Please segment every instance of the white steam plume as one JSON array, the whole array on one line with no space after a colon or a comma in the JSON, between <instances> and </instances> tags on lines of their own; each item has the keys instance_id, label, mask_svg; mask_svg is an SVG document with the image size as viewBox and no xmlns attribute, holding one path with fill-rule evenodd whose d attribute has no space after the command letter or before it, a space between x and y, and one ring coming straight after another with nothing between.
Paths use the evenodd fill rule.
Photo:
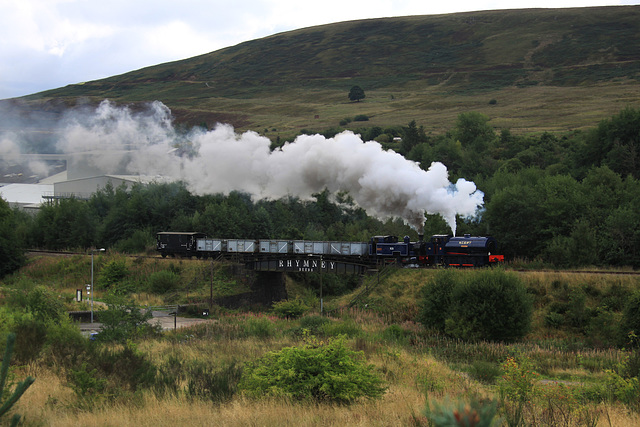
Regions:
<instances>
[{"instance_id":1,"label":"white steam plume","mask_svg":"<svg viewBox=\"0 0 640 427\"><path fill-rule=\"evenodd\" d=\"M376 142L363 142L358 135L347 131L328 139L320 135L300 136L293 142L271 152L269 139L251 131L238 135L230 125L219 125L212 131L194 131L185 137L179 137L171 124L169 108L158 102L153 103L151 109L143 114L134 114L126 108L117 108L108 102L103 102L92 117L73 119L64 134L64 151L97 150L114 152L119 162L125 162L128 172L146 175L161 175L184 180L192 191L197 194L228 193L235 190L249 193L256 199L274 199L289 195L307 199L326 188L333 193L339 191L347 191L359 206L377 218L400 217L420 232L425 220L425 213L441 215L456 234L456 215L472 216L483 203L483 193L477 190L474 183L461 179L454 184L449 183L447 169L442 163L434 162L426 172L419 165L392 151L386 151ZM92 159L96 167L113 168L114 156L100 155ZM190 156L181 155L187 151L191 152Z\"/></svg>"}]
</instances>

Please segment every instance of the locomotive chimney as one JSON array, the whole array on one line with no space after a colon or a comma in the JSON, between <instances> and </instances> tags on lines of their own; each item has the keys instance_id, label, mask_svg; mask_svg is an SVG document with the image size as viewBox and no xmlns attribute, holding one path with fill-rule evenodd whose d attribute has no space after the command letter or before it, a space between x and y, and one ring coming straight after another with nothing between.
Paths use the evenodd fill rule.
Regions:
<instances>
[{"instance_id":1,"label":"locomotive chimney","mask_svg":"<svg viewBox=\"0 0 640 427\"><path fill-rule=\"evenodd\" d=\"M418 234L418 241L421 242L424 240L424 234Z\"/></svg>"}]
</instances>

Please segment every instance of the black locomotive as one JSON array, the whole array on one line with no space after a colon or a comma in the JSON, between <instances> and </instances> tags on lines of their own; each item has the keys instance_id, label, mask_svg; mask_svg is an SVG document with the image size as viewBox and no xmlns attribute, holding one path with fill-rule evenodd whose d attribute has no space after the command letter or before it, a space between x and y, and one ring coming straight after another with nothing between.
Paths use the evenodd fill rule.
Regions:
<instances>
[{"instance_id":1,"label":"black locomotive","mask_svg":"<svg viewBox=\"0 0 640 427\"><path fill-rule=\"evenodd\" d=\"M384 263L393 263L408 267L444 266L451 267L481 267L503 262L505 256L497 254L497 241L492 237L473 237L469 235L454 237L447 235L434 235L427 241L421 238L416 242L411 242L407 235L401 242L396 236L374 236L367 242L288 240L261 239L257 240L247 239L229 239L209 238L204 233L192 232L159 232L157 236L157 251L163 256L209 258L228 258L233 257L244 260L280 256L300 257L309 256L320 256L325 259L346 260L373 265Z\"/></svg>"}]
</instances>

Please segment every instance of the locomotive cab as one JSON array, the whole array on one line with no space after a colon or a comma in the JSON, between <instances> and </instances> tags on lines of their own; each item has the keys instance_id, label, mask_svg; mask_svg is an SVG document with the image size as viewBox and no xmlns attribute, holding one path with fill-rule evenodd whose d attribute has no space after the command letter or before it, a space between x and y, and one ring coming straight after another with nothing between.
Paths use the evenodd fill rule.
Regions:
<instances>
[{"instance_id":1,"label":"locomotive cab","mask_svg":"<svg viewBox=\"0 0 640 427\"><path fill-rule=\"evenodd\" d=\"M383 259L394 259L399 263L402 257L407 257L410 253L411 243L399 242L397 236L373 236L369 245L369 255L379 257L383 257Z\"/></svg>"},{"instance_id":2,"label":"locomotive cab","mask_svg":"<svg viewBox=\"0 0 640 427\"><path fill-rule=\"evenodd\" d=\"M491 263L503 261L503 256L495 254L497 247L497 241L492 237L473 237L467 234L462 237L453 237L445 244L445 265L457 267L476 267L489 265Z\"/></svg>"},{"instance_id":3,"label":"locomotive cab","mask_svg":"<svg viewBox=\"0 0 640 427\"><path fill-rule=\"evenodd\" d=\"M424 264L429 265L440 265L444 264L444 260L445 246L451 237L450 235L435 235L431 236L430 240L424 243Z\"/></svg>"}]
</instances>

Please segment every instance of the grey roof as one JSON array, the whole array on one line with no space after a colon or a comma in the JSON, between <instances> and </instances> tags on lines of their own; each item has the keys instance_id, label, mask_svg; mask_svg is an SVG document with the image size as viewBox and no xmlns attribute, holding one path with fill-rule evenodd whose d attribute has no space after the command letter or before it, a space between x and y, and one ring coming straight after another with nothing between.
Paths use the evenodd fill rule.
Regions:
<instances>
[{"instance_id":1,"label":"grey roof","mask_svg":"<svg viewBox=\"0 0 640 427\"><path fill-rule=\"evenodd\" d=\"M44 195L53 194L54 188L53 184L9 184L0 188L0 196L11 204L19 204L23 205L40 204L46 200L43 197Z\"/></svg>"}]
</instances>

